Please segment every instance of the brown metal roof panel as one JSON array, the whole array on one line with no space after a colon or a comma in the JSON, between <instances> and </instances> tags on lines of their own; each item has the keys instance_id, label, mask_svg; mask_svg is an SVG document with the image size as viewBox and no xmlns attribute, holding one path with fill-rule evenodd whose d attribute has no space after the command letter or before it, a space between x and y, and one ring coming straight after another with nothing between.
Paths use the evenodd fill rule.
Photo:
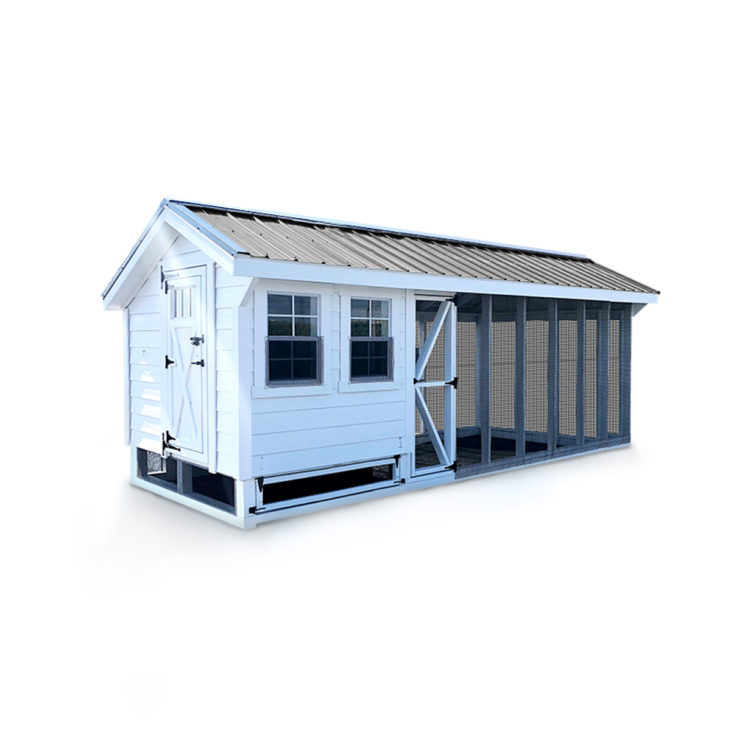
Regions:
<instances>
[{"instance_id":1,"label":"brown metal roof panel","mask_svg":"<svg viewBox=\"0 0 731 731\"><path fill-rule=\"evenodd\" d=\"M256 254L253 256L266 257L272 259L280 259L284 261L294 261L295 257L292 253L292 248L288 242L280 241L280 237L272 233L252 218L248 219L237 217L236 222L241 235L247 237L256 247Z\"/></svg>"},{"instance_id":2,"label":"brown metal roof panel","mask_svg":"<svg viewBox=\"0 0 731 731\"><path fill-rule=\"evenodd\" d=\"M351 266L372 269L398 269L397 267L389 266L389 262L384 261L382 254L373 251L371 247L365 246L348 231L333 231L330 232L330 238L333 242L333 246L339 246L339 248L347 258Z\"/></svg>"},{"instance_id":3,"label":"brown metal roof panel","mask_svg":"<svg viewBox=\"0 0 731 731\"><path fill-rule=\"evenodd\" d=\"M577 258L440 239L339 225L286 219L219 209L206 209L195 206L192 211L253 256L340 266L468 277L553 285L655 293L655 290L585 258Z\"/></svg>"}]
</instances>

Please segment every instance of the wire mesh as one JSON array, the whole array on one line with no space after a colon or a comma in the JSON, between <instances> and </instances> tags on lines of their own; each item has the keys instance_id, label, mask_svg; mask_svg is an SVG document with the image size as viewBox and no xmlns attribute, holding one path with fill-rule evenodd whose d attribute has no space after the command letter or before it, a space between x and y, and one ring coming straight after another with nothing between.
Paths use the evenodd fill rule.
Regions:
<instances>
[{"instance_id":1,"label":"wire mesh","mask_svg":"<svg viewBox=\"0 0 731 731\"><path fill-rule=\"evenodd\" d=\"M477 390L476 386L477 336L477 327L475 321L459 321L457 329L457 365L458 387L456 393L457 398L456 402L457 428L476 426L476 410Z\"/></svg>"},{"instance_id":2,"label":"wire mesh","mask_svg":"<svg viewBox=\"0 0 731 731\"><path fill-rule=\"evenodd\" d=\"M619 422L620 406L620 320L611 318L609 330L609 352L608 375L608 430L610 434L618 434L620 430Z\"/></svg>"},{"instance_id":3,"label":"wire mesh","mask_svg":"<svg viewBox=\"0 0 731 731\"><path fill-rule=\"evenodd\" d=\"M549 324L547 320L530 319L526 323L526 369L525 420L526 430L543 433L547 433L548 415L548 340Z\"/></svg>"},{"instance_id":4,"label":"wire mesh","mask_svg":"<svg viewBox=\"0 0 731 731\"><path fill-rule=\"evenodd\" d=\"M596 438L597 418L597 358L598 336L598 319L587 312L585 328L585 341L584 374L585 378L584 387L584 433L587 438Z\"/></svg>"},{"instance_id":5,"label":"wire mesh","mask_svg":"<svg viewBox=\"0 0 731 731\"><path fill-rule=\"evenodd\" d=\"M491 406L490 423L492 428L514 429L515 377L515 321L492 321L492 339L490 393Z\"/></svg>"},{"instance_id":6,"label":"wire mesh","mask_svg":"<svg viewBox=\"0 0 731 731\"><path fill-rule=\"evenodd\" d=\"M564 437L574 437L573 441L575 442L576 430L576 398L577 376L577 323L575 319L559 319L558 329L559 373L558 419L559 425L559 434Z\"/></svg>"}]
</instances>

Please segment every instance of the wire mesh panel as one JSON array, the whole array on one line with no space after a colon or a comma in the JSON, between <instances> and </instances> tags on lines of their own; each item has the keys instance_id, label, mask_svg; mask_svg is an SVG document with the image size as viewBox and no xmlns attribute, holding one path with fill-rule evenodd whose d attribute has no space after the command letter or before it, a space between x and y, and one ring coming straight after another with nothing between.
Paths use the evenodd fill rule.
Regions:
<instances>
[{"instance_id":1,"label":"wire mesh panel","mask_svg":"<svg viewBox=\"0 0 731 731\"><path fill-rule=\"evenodd\" d=\"M598 321L596 313L591 313L587 311L585 329L584 383L584 433L586 438L595 438L597 433L597 359L598 337Z\"/></svg>"},{"instance_id":2,"label":"wire mesh panel","mask_svg":"<svg viewBox=\"0 0 731 731\"><path fill-rule=\"evenodd\" d=\"M457 398L457 428L476 426L476 406L477 392L476 388L477 332L477 321L459 321L457 329L457 366L458 386L456 394Z\"/></svg>"},{"instance_id":3,"label":"wire mesh panel","mask_svg":"<svg viewBox=\"0 0 731 731\"><path fill-rule=\"evenodd\" d=\"M563 319L567 316L562 313L559 318L559 344L558 348L559 366L559 397L558 402L559 446L576 443L576 409L577 365L577 323L575 319Z\"/></svg>"},{"instance_id":4,"label":"wire mesh panel","mask_svg":"<svg viewBox=\"0 0 731 731\"><path fill-rule=\"evenodd\" d=\"M541 320L531 319L526 322L526 393L525 397L526 419L526 430L546 434L548 426L548 336L549 324L547 320Z\"/></svg>"},{"instance_id":5,"label":"wire mesh panel","mask_svg":"<svg viewBox=\"0 0 731 731\"><path fill-rule=\"evenodd\" d=\"M611 319L609 330L609 353L608 376L608 431L610 435L618 434L620 430L620 319Z\"/></svg>"},{"instance_id":6,"label":"wire mesh panel","mask_svg":"<svg viewBox=\"0 0 731 731\"><path fill-rule=\"evenodd\" d=\"M515 322L507 321L493 321L492 327L491 378L490 386L491 390L491 427L499 429L514 429L515 365Z\"/></svg>"}]
</instances>

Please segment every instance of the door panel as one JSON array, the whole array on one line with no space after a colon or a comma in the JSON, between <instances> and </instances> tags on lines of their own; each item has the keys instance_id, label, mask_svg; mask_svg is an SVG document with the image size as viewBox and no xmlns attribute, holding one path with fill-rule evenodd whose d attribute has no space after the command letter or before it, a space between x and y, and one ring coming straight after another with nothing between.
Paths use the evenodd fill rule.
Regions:
<instances>
[{"instance_id":1,"label":"door panel","mask_svg":"<svg viewBox=\"0 0 731 731\"><path fill-rule=\"evenodd\" d=\"M452 301L437 302L417 299L415 306L416 338L414 398L416 413L415 453L412 462L414 476L441 471L452 466L456 458L456 308Z\"/></svg>"},{"instance_id":2,"label":"door panel","mask_svg":"<svg viewBox=\"0 0 731 731\"><path fill-rule=\"evenodd\" d=\"M206 384L205 359L206 351L203 327L206 321L205 280L205 266L166 272L165 277L167 288L167 395L166 413L170 444L180 450L180 455L199 461L206 457Z\"/></svg>"}]
</instances>

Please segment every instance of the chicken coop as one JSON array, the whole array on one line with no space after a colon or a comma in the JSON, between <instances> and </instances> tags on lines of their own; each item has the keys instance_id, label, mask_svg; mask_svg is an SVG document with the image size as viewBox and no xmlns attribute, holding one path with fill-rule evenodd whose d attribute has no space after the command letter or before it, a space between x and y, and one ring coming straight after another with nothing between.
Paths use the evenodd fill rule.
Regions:
<instances>
[{"instance_id":1,"label":"chicken coop","mask_svg":"<svg viewBox=\"0 0 731 731\"><path fill-rule=\"evenodd\" d=\"M245 529L278 518L630 444L632 320L646 304L657 302L657 291L580 255L319 219L221 207L165 199L102 295L105 308L123 311L125 426L133 484Z\"/></svg>"}]
</instances>

